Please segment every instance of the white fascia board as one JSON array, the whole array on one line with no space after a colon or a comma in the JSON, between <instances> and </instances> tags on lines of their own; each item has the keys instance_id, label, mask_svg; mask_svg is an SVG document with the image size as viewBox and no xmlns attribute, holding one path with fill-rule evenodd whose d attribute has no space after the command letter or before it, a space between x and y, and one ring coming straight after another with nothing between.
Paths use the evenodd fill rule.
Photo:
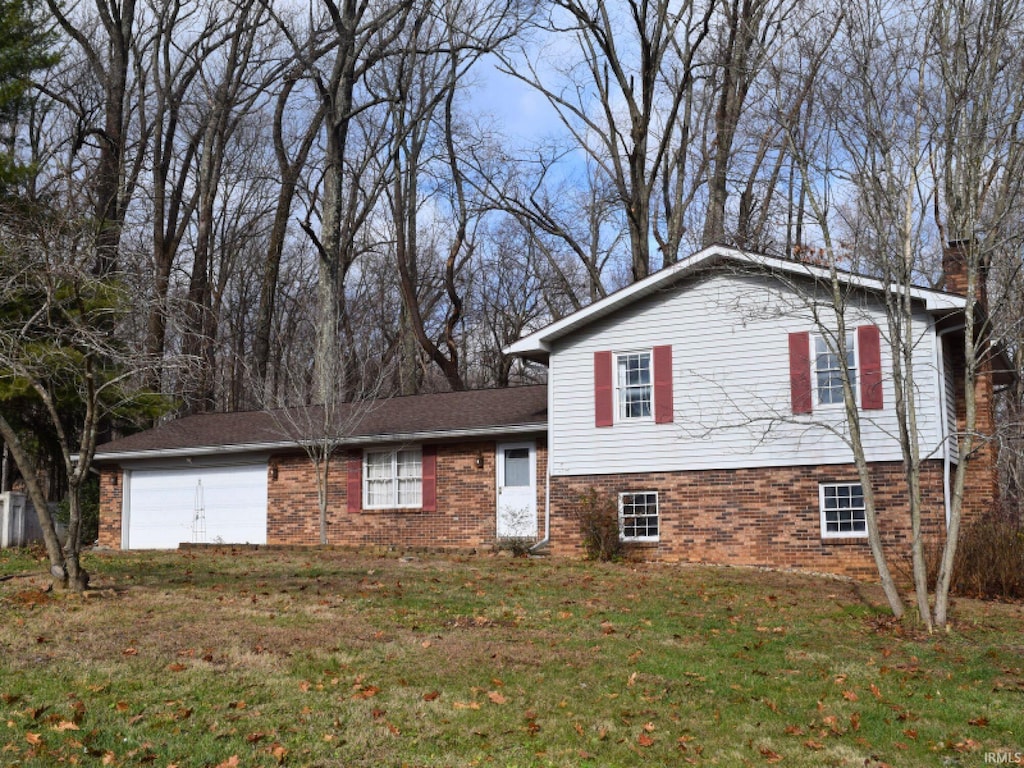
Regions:
<instances>
[{"instance_id":1,"label":"white fascia board","mask_svg":"<svg viewBox=\"0 0 1024 768\"><path fill-rule=\"evenodd\" d=\"M404 443L511 435L535 434L547 432L547 424L530 423L500 427L478 428L367 435L356 435L339 439L337 443L338 447L393 443ZM105 462L146 459L191 457L230 454L252 453L301 448L303 443L299 441L277 441L271 442L225 445L194 446L170 449L152 449L132 451L122 451L96 454L93 462Z\"/></svg>"},{"instance_id":2,"label":"white fascia board","mask_svg":"<svg viewBox=\"0 0 1024 768\"><path fill-rule=\"evenodd\" d=\"M761 268L770 272L782 272L819 281L830 281L833 273L827 268L744 251L723 246L710 246L684 259L559 320L505 347L504 354L527 356L546 355L550 350L553 341L597 319L661 288L677 279L681 274L695 269L703 263L716 257ZM928 311L939 313L963 310L967 301L958 295L917 287L909 287L911 298L922 301ZM849 274L840 274L840 280L848 285L878 292L884 292L888 287L877 279Z\"/></svg>"}]
</instances>

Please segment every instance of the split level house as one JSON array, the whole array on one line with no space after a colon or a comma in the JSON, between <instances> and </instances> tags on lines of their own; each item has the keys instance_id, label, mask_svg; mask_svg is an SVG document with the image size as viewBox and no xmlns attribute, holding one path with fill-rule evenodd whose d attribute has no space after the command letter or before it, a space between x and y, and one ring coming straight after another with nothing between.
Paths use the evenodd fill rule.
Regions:
<instances>
[{"instance_id":1,"label":"split level house","mask_svg":"<svg viewBox=\"0 0 1024 768\"><path fill-rule=\"evenodd\" d=\"M328 480L326 540L339 546L467 550L491 547L505 538L524 540L557 555L581 555L580 498L592 492L618 514L619 533L631 556L647 559L796 568L870 577L875 573L866 538L864 495L853 460L837 341L838 321L828 269L717 246L708 248L514 342L506 351L547 366L547 385L413 396L344 406ZM183 542L315 545L321 541L314 464L301 446L324 420L303 411L208 414L187 417L101 446L95 459L101 473L101 544L125 549L172 548ZM965 282L954 250L946 258L946 290L911 289L914 380L926 532L935 536L945 526L964 415L962 348ZM889 288L872 278L843 274L839 284L848 368L883 539L898 554L906 551L910 530L884 299ZM972 456L964 510L968 517L993 505L997 490L994 442L982 440ZM992 365L986 366L977 384L979 432L992 433Z\"/></svg>"}]
</instances>

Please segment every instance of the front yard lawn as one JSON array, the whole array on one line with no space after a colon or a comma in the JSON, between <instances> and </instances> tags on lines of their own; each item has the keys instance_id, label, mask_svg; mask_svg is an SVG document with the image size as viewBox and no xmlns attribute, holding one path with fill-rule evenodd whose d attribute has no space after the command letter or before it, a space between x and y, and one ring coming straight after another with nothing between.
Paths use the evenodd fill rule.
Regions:
<instances>
[{"instance_id":1,"label":"front yard lawn","mask_svg":"<svg viewBox=\"0 0 1024 768\"><path fill-rule=\"evenodd\" d=\"M28 552L0 552L0 574L20 574L0 584L0 766L88 765L229 768L233 766L562 766L704 765L735 766L980 766L1024 751L1024 606L957 600L953 633L931 636L889 620L875 587L821 577L743 569L592 563L500 557L378 556L331 550L283 551L237 548L151 553L90 553L85 560L95 587L85 596L44 592L46 564Z\"/></svg>"}]
</instances>

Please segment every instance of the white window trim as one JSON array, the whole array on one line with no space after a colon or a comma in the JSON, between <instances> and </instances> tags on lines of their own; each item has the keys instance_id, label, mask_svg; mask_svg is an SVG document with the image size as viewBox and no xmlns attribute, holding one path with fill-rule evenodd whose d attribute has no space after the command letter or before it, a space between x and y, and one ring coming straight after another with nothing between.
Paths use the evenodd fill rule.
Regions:
<instances>
[{"instance_id":1,"label":"white window trim","mask_svg":"<svg viewBox=\"0 0 1024 768\"><path fill-rule=\"evenodd\" d=\"M653 349L639 349L613 353L613 393L614 423L630 423L653 422L655 409L654 366L654 360ZM650 411L648 415L642 416L624 416L620 396L625 388L620 385L619 378L619 358L638 355L646 355L648 359L648 368L650 375Z\"/></svg>"},{"instance_id":2,"label":"white window trim","mask_svg":"<svg viewBox=\"0 0 1024 768\"><path fill-rule=\"evenodd\" d=\"M848 482L833 482L819 483L819 503L820 525L820 535L822 539L840 539L863 538L867 538L866 513L865 511L865 531L843 531L831 532L827 530L827 526L825 502L825 494L826 488L833 488L845 486L856 486L861 487L860 481L850 481Z\"/></svg>"},{"instance_id":3,"label":"white window trim","mask_svg":"<svg viewBox=\"0 0 1024 768\"><path fill-rule=\"evenodd\" d=\"M618 500L619 536L621 541L626 543L641 542L656 542L660 541L661 522L660 503L658 491L642 490L619 492ZM656 516L658 523L658 535L652 536L636 536L628 537L624 535L625 526L624 525L625 519L623 507L624 496L653 495L654 499Z\"/></svg>"},{"instance_id":4,"label":"white window trim","mask_svg":"<svg viewBox=\"0 0 1024 768\"><path fill-rule=\"evenodd\" d=\"M819 333L812 333L810 339L811 376L813 404L815 409L842 409L844 405L844 400L834 403L825 403L821 402L818 383L817 354L817 343L819 339L823 341L830 354L835 354L838 358L838 350L833 350L829 343L830 339L825 334ZM854 355L854 364L853 368L854 378L852 390L855 406L860 407L860 391L859 380L861 369L859 357L860 353L860 347L858 343L856 330L852 331L847 330L847 335L851 338Z\"/></svg>"},{"instance_id":5,"label":"white window trim","mask_svg":"<svg viewBox=\"0 0 1024 768\"><path fill-rule=\"evenodd\" d=\"M382 509L421 509L423 504L422 485L422 448L418 446L405 446L394 449L367 449L363 451L362 470L362 507L367 510ZM402 452L415 452L419 454L420 462L420 499L418 503L408 504L401 504L397 503L398 484L399 480L397 467L398 463L398 454ZM395 503L371 504L370 499L370 484L368 454L390 454L391 470L389 478L392 485Z\"/></svg>"}]
</instances>

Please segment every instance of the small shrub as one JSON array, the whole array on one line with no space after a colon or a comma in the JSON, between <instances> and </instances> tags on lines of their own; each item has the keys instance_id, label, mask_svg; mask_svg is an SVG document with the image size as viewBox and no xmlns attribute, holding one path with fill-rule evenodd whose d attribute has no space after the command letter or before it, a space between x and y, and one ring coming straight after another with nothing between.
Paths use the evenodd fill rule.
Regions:
<instances>
[{"instance_id":1,"label":"small shrub","mask_svg":"<svg viewBox=\"0 0 1024 768\"><path fill-rule=\"evenodd\" d=\"M1003 514L993 513L981 518L965 527L958 546L954 567L952 588L957 594L974 597L1024 599L1024 526L1020 521Z\"/></svg>"},{"instance_id":2,"label":"small shrub","mask_svg":"<svg viewBox=\"0 0 1024 768\"><path fill-rule=\"evenodd\" d=\"M531 539L526 537L513 537L509 538L503 538L499 540L498 546L499 550L508 551L514 557L528 557L531 548L535 542Z\"/></svg>"},{"instance_id":3,"label":"small shrub","mask_svg":"<svg viewBox=\"0 0 1024 768\"><path fill-rule=\"evenodd\" d=\"M574 511L579 524L583 544L587 557L594 560L609 561L617 559L622 556L623 546L620 537L617 500L614 496L599 491L591 486L577 498Z\"/></svg>"},{"instance_id":4,"label":"small shrub","mask_svg":"<svg viewBox=\"0 0 1024 768\"><path fill-rule=\"evenodd\" d=\"M99 525L99 478L94 476L89 478L82 486L81 493L81 541L83 545L88 546L98 539ZM58 503L55 514L56 521L66 526L69 522L70 512L70 501L66 498Z\"/></svg>"}]
</instances>

